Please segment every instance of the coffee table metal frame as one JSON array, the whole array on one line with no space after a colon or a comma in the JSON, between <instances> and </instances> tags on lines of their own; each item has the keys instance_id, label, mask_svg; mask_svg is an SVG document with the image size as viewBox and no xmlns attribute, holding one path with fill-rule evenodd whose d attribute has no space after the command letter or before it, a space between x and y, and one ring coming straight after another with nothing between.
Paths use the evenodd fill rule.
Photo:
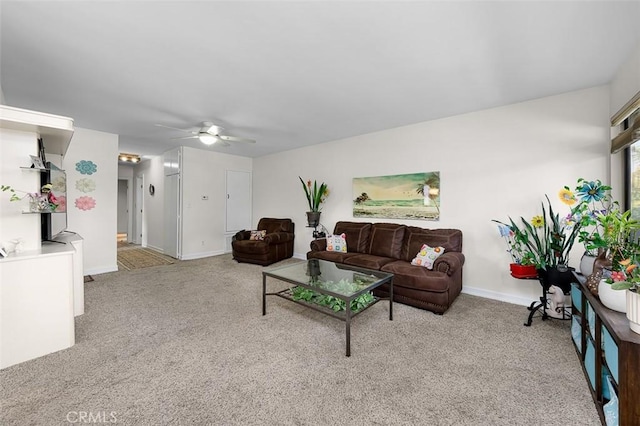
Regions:
<instances>
[{"instance_id":1,"label":"coffee table metal frame","mask_svg":"<svg viewBox=\"0 0 640 426\"><path fill-rule=\"evenodd\" d=\"M266 315L266 296L270 295L277 296L341 320L345 321L346 345L346 356L350 357L350 330L352 318L363 312L378 302L381 298L374 296L374 301L359 311L355 313L351 311L351 301L359 296L376 288L388 282L389 286L389 320L393 321L393 274L384 272L340 264L340 269L370 275L378 278L375 282L364 288L350 295L346 295L330 291L311 283L289 278L278 274L278 272L284 269L297 267L304 268L305 263L297 263L293 265L287 265L279 268L263 271L262 315ZM345 301L346 307L344 312L337 313L328 308L301 300L294 300L291 294L291 289L289 288L276 292L267 293L267 286L266 288L267 276L281 281L286 282L312 290L321 294L329 295ZM334 262L318 260L318 261L330 264Z\"/></svg>"}]
</instances>

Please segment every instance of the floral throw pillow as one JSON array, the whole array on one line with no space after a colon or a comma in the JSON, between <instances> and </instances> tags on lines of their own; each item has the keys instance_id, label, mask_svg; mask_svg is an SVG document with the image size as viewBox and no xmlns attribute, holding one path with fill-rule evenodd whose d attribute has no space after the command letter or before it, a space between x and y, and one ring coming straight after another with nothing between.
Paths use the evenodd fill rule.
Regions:
<instances>
[{"instance_id":1,"label":"floral throw pillow","mask_svg":"<svg viewBox=\"0 0 640 426\"><path fill-rule=\"evenodd\" d=\"M433 265L435 261L440 255L444 253L445 249L442 247L437 247L433 248L427 245L428 244L423 244L420 250L416 256L411 263L413 265L425 267L428 269L433 269Z\"/></svg>"},{"instance_id":2,"label":"floral throw pillow","mask_svg":"<svg viewBox=\"0 0 640 426\"><path fill-rule=\"evenodd\" d=\"M347 252L346 235L343 233L339 235L330 235L326 237L327 241L326 251L342 252L345 253Z\"/></svg>"},{"instance_id":3,"label":"floral throw pillow","mask_svg":"<svg viewBox=\"0 0 640 426\"><path fill-rule=\"evenodd\" d=\"M252 230L250 234L250 240L263 240L266 235L266 230Z\"/></svg>"}]
</instances>

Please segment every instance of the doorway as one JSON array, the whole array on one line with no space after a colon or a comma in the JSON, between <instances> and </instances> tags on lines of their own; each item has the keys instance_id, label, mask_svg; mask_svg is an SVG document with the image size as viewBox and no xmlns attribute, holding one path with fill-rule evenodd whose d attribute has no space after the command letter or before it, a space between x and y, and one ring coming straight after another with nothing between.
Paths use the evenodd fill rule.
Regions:
<instances>
[{"instance_id":1,"label":"doorway","mask_svg":"<svg viewBox=\"0 0 640 426\"><path fill-rule=\"evenodd\" d=\"M134 207L135 211L135 228L133 232L134 238L131 238L135 244L146 246L146 243L144 235L144 218L143 214L144 204L144 174L140 174L135 177L136 181L135 186L135 203Z\"/></svg>"},{"instance_id":2,"label":"doorway","mask_svg":"<svg viewBox=\"0 0 640 426\"><path fill-rule=\"evenodd\" d=\"M128 243L133 242L133 211L132 204L133 200L132 191L132 178L120 178L118 182L117 209L117 239L118 243Z\"/></svg>"}]
</instances>

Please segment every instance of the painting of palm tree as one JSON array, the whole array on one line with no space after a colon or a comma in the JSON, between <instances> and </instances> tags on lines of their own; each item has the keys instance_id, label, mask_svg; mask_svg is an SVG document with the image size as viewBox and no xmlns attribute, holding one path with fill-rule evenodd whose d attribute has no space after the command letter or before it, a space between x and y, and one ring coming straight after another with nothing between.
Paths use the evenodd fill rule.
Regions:
<instances>
[{"instance_id":1,"label":"painting of palm tree","mask_svg":"<svg viewBox=\"0 0 640 426\"><path fill-rule=\"evenodd\" d=\"M353 217L372 217L402 219L431 220L439 220L440 212L440 172L426 172L409 174L357 178L353 178Z\"/></svg>"}]
</instances>

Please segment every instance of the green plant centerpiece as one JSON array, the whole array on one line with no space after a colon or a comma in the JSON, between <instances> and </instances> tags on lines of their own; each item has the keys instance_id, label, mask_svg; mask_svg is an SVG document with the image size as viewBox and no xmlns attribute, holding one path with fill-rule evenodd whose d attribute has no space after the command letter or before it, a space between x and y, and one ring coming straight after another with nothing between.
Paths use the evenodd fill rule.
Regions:
<instances>
[{"instance_id":1,"label":"green plant centerpiece","mask_svg":"<svg viewBox=\"0 0 640 426\"><path fill-rule=\"evenodd\" d=\"M330 295L322 294L311 289L300 286L291 287L291 295L293 300L313 303L330 309L335 312L346 311L346 302L339 298ZM337 282L331 281L320 281L316 279L312 279L310 284L315 285L322 285L323 289L333 292L347 295L352 294L360 290L371 283L367 281L356 278L353 282L343 279ZM370 292L366 292L352 300L350 304L350 310L354 313L359 312L375 301L375 297Z\"/></svg>"}]
</instances>

